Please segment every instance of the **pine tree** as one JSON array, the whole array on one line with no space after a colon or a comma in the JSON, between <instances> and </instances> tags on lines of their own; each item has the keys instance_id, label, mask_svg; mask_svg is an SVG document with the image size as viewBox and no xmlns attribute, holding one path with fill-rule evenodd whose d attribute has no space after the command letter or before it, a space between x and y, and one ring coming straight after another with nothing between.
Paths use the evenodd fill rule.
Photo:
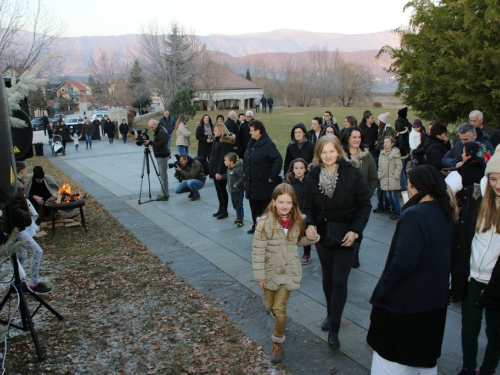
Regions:
<instances>
[{"instance_id":1,"label":"pine tree","mask_svg":"<svg viewBox=\"0 0 500 375\"><path fill-rule=\"evenodd\" d=\"M250 81L252 81L251 76L249 70L250 69L247 69L246 74L246 79Z\"/></svg>"},{"instance_id":2,"label":"pine tree","mask_svg":"<svg viewBox=\"0 0 500 375\"><path fill-rule=\"evenodd\" d=\"M133 100L132 107L141 109L150 105L152 101L150 91L142 72L142 69L138 60L136 59L133 64L130 74L128 89L130 90Z\"/></svg>"},{"instance_id":3,"label":"pine tree","mask_svg":"<svg viewBox=\"0 0 500 375\"><path fill-rule=\"evenodd\" d=\"M196 114L196 110L193 105L192 100L194 97L194 90L189 90L185 89L180 91L175 95L170 104L169 109L170 115L176 118L181 114L188 116L188 118L192 118Z\"/></svg>"}]
</instances>

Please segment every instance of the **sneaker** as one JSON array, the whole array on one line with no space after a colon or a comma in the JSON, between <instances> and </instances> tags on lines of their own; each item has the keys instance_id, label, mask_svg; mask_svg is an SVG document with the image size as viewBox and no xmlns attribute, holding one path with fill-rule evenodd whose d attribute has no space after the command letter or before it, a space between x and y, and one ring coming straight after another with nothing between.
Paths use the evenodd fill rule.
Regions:
<instances>
[{"instance_id":1,"label":"sneaker","mask_svg":"<svg viewBox=\"0 0 500 375\"><path fill-rule=\"evenodd\" d=\"M198 193L198 195L194 195L191 197L191 201L196 201L201 199L201 197Z\"/></svg>"},{"instance_id":2,"label":"sneaker","mask_svg":"<svg viewBox=\"0 0 500 375\"><path fill-rule=\"evenodd\" d=\"M238 218L234 220L233 224L238 224L240 222L240 218L239 220Z\"/></svg>"},{"instance_id":3,"label":"sneaker","mask_svg":"<svg viewBox=\"0 0 500 375\"><path fill-rule=\"evenodd\" d=\"M243 219L239 219L238 224L237 222L237 227L239 228L243 226L244 224L244 223Z\"/></svg>"},{"instance_id":4,"label":"sneaker","mask_svg":"<svg viewBox=\"0 0 500 375\"><path fill-rule=\"evenodd\" d=\"M400 211L393 211L389 218L389 220L393 221L397 221L400 215Z\"/></svg>"},{"instance_id":5,"label":"sneaker","mask_svg":"<svg viewBox=\"0 0 500 375\"><path fill-rule=\"evenodd\" d=\"M157 196L156 201L168 201L169 197L167 195L167 197L163 195L161 195L161 194Z\"/></svg>"},{"instance_id":6,"label":"sneaker","mask_svg":"<svg viewBox=\"0 0 500 375\"><path fill-rule=\"evenodd\" d=\"M188 196L189 200L190 199L192 198L194 194L191 192Z\"/></svg>"},{"instance_id":7,"label":"sneaker","mask_svg":"<svg viewBox=\"0 0 500 375\"><path fill-rule=\"evenodd\" d=\"M311 258L310 254L304 254L301 259L301 263L302 265L306 265L310 263Z\"/></svg>"},{"instance_id":8,"label":"sneaker","mask_svg":"<svg viewBox=\"0 0 500 375\"><path fill-rule=\"evenodd\" d=\"M34 286L29 286L29 289L33 292L39 294L46 294L50 292L51 290L51 288L49 288L44 284L40 282Z\"/></svg>"}]
</instances>

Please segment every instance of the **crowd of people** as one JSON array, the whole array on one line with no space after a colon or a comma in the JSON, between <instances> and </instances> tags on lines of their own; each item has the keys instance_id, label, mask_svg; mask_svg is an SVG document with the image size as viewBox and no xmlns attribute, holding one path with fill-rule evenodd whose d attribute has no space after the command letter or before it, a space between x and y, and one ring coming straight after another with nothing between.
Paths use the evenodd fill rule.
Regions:
<instances>
[{"instance_id":1,"label":"crowd of people","mask_svg":"<svg viewBox=\"0 0 500 375\"><path fill-rule=\"evenodd\" d=\"M339 349L341 320L348 293L348 280L351 270L360 266L359 256L364 230L372 213L371 197L377 192L376 214L387 214L396 226L384 269L370 300L372 307L367 342L373 349L372 374L437 374L437 361L441 353L447 310L450 301L461 301L463 362L459 375L494 374L500 358L500 291L497 287L500 267L500 152L495 129L485 124L483 114L476 109L470 113L468 122L459 126L453 145L447 135L447 127L437 122L429 123L426 129L421 119L408 122L408 108L401 108L393 125L389 124L390 112L383 113L376 119L371 111L363 112L359 125L355 116L346 116L342 130L330 111L312 118L310 128L301 122L292 126L284 160L262 121L255 119L252 111L238 114L231 110L226 119L219 114L214 123L208 113L202 115L194 133L198 143L197 156L189 156L190 133L187 116L180 115L177 121L166 111L160 121L150 120L148 125L154 134L144 145L151 145L159 166L162 191L156 200L168 200L168 161L171 157L171 140L174 133L179 156L174 165L176 178L181 182L174 190L176 194L188 193L192 201L199 200L207 178L213 179L219 208L213 215L217 220L228 219L229 195L236 214L235 226L242 227L244 218L243 199L248 198L252 217L252 262L255 280L264 292L264 305L274 320L272 339L272 362L277 363L283 361L287 302L291 292L300 288L302 266L311 262L311 246L314 244L321 266L327 315L320 328L328 333L328 345ZM34 206L41 207L54 182L47 178L40 187L43 170L35 169L31 178L24 181L23 168L18 174L28 188L27 194ZM478 342L483 312L486 316L486 333L488 341L482 364L478 366ZM33 268L30 287L37 289L39 272ZM25 209L20 190L13 210ZM28 251L41 259L39 248L27 246ZM19 227L27 226L29 221L20 215ZM299 258L298 247L303 247L303 255Z\"/></svg>"}]
</instances>

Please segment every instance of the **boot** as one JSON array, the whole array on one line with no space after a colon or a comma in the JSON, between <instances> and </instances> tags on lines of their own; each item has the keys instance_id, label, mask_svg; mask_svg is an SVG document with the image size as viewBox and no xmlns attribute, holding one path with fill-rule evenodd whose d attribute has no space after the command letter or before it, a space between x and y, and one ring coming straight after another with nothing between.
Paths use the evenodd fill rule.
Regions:
<instances>
[{"instance_id":1,"label":"boot","mask_svg":"<svg viewBox=\"0 0 500 375\"><path fill-rule=\"evenodd\" d=\"M215 217L219 216L222 212L223 209L222 206L219 206L219 208L217 212L213 214L213 217Z\"/></svg>"},{"instance_id":2,"label":"boot","mask_svg":"<svg viewBox=\"0 0 500 375\"><path fill-rule=\"evenodd\" d=\"M338 349L340 346L340 344L338 336L340 326L340 322L336 323L332 322L329 330L328 339L328 344L333 348Z\"/></svg>"},{"instance_id":3,"label":"boot","mask_svg":"<svg viewBox=\"0 0 500 375\"><path fill-rule=\"evenodd\" d=\"M285 339L285 336L284 336L280 338L276 337L273 334L272 338L273 342L272 343L272 347L271 362L274 363L281 363L283 360L284 351L283 350L283 343Z\"/></svg>"},{"instance_id":4,"label":"boot","mask_svg":"<svg viewBox=\"0 0 500 375\"><path fill-rule=\"evenodd\" d=\"M325 331L329 331L331 328L331 323L329 317L327 316L325 320L323 322L321 326L321 330L327 332Z\"/></svg>"},{"instance_id":5,"label":"boot","mask_svg":"<svg viewBox=\"0 0 500 375\"><path fill-rule=\"evenodd\" d=\"M227 208L223 208L220 214L217 216L217 220L224 219L228 217L228 213Z\"/></svg>"},{"instance_id":6,"label":"boot","mask_svg":"<svg viewBox=\"0 0 500 375\"><path fill-rule=\"evenodd\" d=\"M400 211L393 210L391 216L390 214L389 220L393 221L397 221L400 215Z\"/></svg>"}]
</instances>

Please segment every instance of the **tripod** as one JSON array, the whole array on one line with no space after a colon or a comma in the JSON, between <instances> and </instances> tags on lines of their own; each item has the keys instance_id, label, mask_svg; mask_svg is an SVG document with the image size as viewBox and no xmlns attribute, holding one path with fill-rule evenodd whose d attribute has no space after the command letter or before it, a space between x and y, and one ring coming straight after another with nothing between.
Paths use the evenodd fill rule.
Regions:
<instances>
[{"instance_id":1,"label":"tripod","mask_svg":"<svg viewBox=\"0 0 500 375\"><path fill-rule=\"evenodd\" d=\"M64 320L62 316L38 295L27 288L25 282L20 279L17 257L16 254L11 254L11 260L14 271L14 278L6 295L0 304L0 312L6 303L12 295L19 297L19 307L21 315L22 326L17 325L4 320L0 319L0 324L9 325L15 328L25 331L30 330L39 360L44 360L44 355L41 350L33 323L32 319L38 311L42 305L45 307L60 320ZM31 316L30 314L25 294L27 292L40 303Z\"/></svg>"},{"instance_id":2,"label":"tripod","mask_svg":"<svg viewBox=\"0 0 500 375\"><path fill-rule=\"evenodd\" d=\"M150 150L149 146L145 146L144 151L144 156L142 169L141 180L140 193L139 197L138 204L147 203L153 201L151 194L150 170L150 159L153 167L160 183L162 192L163 192L164 196L167 196L166 191L165 193L164 187L160 178L160 175L156 166ZM144 180L144 174L146 168L148 182L149 200L144 202L141 202L143 182Z\"/></svg>"}]
</instances>

